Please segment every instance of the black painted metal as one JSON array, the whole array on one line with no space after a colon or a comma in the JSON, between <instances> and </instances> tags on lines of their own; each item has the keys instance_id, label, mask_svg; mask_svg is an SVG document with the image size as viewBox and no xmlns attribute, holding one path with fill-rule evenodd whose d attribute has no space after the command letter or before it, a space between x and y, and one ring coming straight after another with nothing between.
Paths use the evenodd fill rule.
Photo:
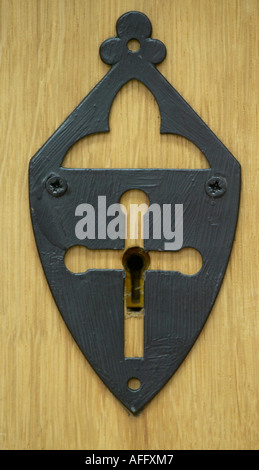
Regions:
<instances>
[{"instance_id":1,"label":"black painted metal","mask_svg":"<svg viewBox=\"0 0 259 470\"><path fill-rule=\"evenodd\" d=\"M240 164L156 68L155 65L164 59L166 52L164 44L151 38L151 23L144 14L137 12L128 12L117 21L117 37L109 39L101 45L100 52L103 61L112 65L110 70L56 131L31 160L29 172L30 201L32 222L40 258L52 293L65 322L84 355L111 392L133 413L139 412L157 393L177 370L196 340L213 306L224 276L233 243L238 213L240 188ZM80 244L92 249L124 249L124 240L87 240L79 242L75 235L75 209L78 204L88 202L96 208L98 195L107 195L107 205L119 202L122 194L129 189L139 189L146 192L152 204L184 204L184 238L183 247L193 247L203 255L203 266L197 275L189 276L171 271L146 271L145 284L145 345L143 358L124 358L123 347L124 340L123 317L124 270L89 270L81 274L73 274L64 265L64 255L70 247ZM204 170L141 169L67 169L62 167L62 162L67 152L79 139L94 133L109 131L109 114L112 103L119 90L131 79L138 79L152 92L158 103L161 115L161 132L181 135L193 142L203 153L211 166ZM145 241L145 250L163 250L165 239L158 240L150 239ZM131 377L139 378L142 386L136 391L129 390L127 383ZM134 53L127 48L127 43L132 37L140 41L140 49Z\"/></svg>"}]
</instances>

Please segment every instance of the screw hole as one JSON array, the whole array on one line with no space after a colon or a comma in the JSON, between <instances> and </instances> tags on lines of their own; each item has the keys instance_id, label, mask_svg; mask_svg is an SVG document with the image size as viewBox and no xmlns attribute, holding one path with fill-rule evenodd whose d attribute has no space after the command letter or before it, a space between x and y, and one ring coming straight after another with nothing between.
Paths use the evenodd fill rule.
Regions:
<instances>
[{"instance_id":1,"label":"screw hole","mask_svg":"<svg viewBox=\"0 0 259 470\"><path fill-rule=\"evenodd\" d=\"M215 182L209 185L209 186L211 189L213 193L214 193L221 190L222 189L218 181L215 181Z\"/></svg>"},{"instance_id":2,"label":"screw hole","mask_svg":"<svg viewBox=\"0 0 259 470\"><path fill-rule=\"evenodd\" d=\"M137 52L140 48L140 43L139 41L135 39L132 39L128 41L127 45L128 49L132 52Z\"/></svg>"},{"instance_id":3,"label":"screw hole","mask_svg":"<svg viewBox=\"0 0 259 470\"><path fill-rule=\"evenodd\" d=\"M206 182L205 187L205 189L208 195L213 198L217 198L223 196L227 189L227 184L226 179L220 176L213 176Z\"/></svg>"},{"instance_id":4,"label":"screw hole","mask_svg":"<svg viewBox=\"0 0 259 470\"><path fill-rule=\"evenodd\" d=\"M61 187L62 187L62 185L60 181L61 180L56 179L58 180L53 181L50 185L53 189L57 189Z\"/></svg>"},{"instance_id":5,"label":"screw hole","mask_svg":"<svg viewBox=\"0 0 259 470\"><path fill-rule=\"evenodd\" d=\"M137 378L134 377L134 378L129 379L127 384L129 389L133 391L135 391L139 390L139 389L141 385L141 381Z\"/></svg>"},{"instance_id":6,"label":"screw hole","mask_svg":"<svg viewBox=\"0 0 259 470\"><path fill-rule=\"evenodd\" d=\"M64 179L57 175L51 175L46 181L46 188L47 190L52 196L57 197L61 196L66 192L67 188L67 183Z\"/></svg>"}]
</instances>

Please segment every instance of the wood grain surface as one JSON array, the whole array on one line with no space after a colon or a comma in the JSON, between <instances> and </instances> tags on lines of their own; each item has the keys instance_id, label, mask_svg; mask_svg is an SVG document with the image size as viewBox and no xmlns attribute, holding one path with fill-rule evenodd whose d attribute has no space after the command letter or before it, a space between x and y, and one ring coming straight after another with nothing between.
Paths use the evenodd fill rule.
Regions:
<instances>
[{"instance_id":1,"label":"wood grain surface","mask_svg":"<svg viewBox=\"0 0 259 470\"><path fill-rule=\"evenodd\" d=\"M169 449L258 449L259 338L258 285L259 252L258 248L259 196L259 138L258 105L259 1L250 0L1 0L0 50L1 170L1 244L0 253L1 275L1 320L0 447L5 450L100 449L154 450ZM137 418L129 414L103 384L82 355L60 316L45 279L36 248L30 219L28 195L28 166L30 159L67 116L110 68L99 58L99 47L102 41L115 35L115 22L120 15L131 10L141 11L149 17L153 26L153 37L166 43L167 57L158 68L237 158L242 166L242 188L240 212L235 242L226 275L214 308L197 342L176 374ZM159 135L160 118L157 104L148 89L133 80L121 90L112 107L109 134L92 136L77 143L66 156L64 166L105 168L116 167L204 168L208 165L199 150L182 137ZM79 258L76 252L71 263L78 267ZM192 261L187 257L182 261L185 266ZM105 268L110 260L104 259Z\"/></svg>"}]
</instances>

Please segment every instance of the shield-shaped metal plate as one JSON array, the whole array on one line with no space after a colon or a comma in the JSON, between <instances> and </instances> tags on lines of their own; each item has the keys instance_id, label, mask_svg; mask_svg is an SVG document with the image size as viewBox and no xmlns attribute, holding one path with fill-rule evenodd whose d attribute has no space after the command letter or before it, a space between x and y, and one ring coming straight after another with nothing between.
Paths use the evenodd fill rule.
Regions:
<instances>
[{"instance_id":1,"label":"shield-shaped metal plate","mask_svg":"<svg viewBox=\"0 0 259 470\"><path fill-rule=\"evenodd\" d=\"M232 248L238 215L240 187L240 164L157 69L155 65L164 59L166 52L165 46L159 41L151 38L151 23L143 13L129 12L118 19L117 26L117 36L106 41L101 45L100 52L102 59L112 66L109 71L49 139L31 160L29 172L30 203L33 228L40 257L49 285L61 315L83 354L112 393L133 413L139 412L157 393L176 371L192 347L204 325L212 308L221 285ZM119 270L92 269L80 274L73 274L65 266L64 259L66 252L73 246L80 244L90 249L123 249L125 240L104 238L86 239L79 242L75 232L75 209L79 204L87 202L97 209L98 195L106 195L107 206L119 202L122 194L129 189L140 189L148 195L151 204L183 204L183 247L193 247L201 253L203 261L202 269L191 277L172 271L145 271L145 337L144 354L143 358L125 358L123 349L124 337L124 304L123 297L125 273L123 267ZM109 131L109 113L114 98L123 85L133 79L139 80L152 92L158 104L161 115L161 132L181 135L193 142L203 153L211 168L200 170L148 169L70 169L62 168L62 162L69 149L80 139L91 134ZM145 240L145 249L163 251L165 238ZM136 52L129 51L127 44L132 37L140 41L140 49ZM133 377L139 378L141 385L137 391L128 388L128 380Z\"/></svg>"}]
</instances>

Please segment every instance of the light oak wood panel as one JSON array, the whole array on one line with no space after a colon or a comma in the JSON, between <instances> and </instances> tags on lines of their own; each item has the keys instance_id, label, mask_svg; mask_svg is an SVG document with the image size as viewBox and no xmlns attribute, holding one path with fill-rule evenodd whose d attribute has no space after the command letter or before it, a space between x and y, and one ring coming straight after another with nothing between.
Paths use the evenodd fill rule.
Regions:
<instances>
[{"instance_id":1,"label":"light oak wood panel","mask_svg":"<svg viewBox=\"0 0 259 470\"><path fill-rule=\"evenodd\" d=\"M0 4L1 64L0 106L1 110L1 310L1 324L0 445L2 449L258 449L258 355L258 203L259 193L257 181L259 168L258 89L258 1L254 0L131 0L2 0ZM99 44L115 34L115 22L120 15L129 10L139 10L148 15L153 25L153 37L163 41L167 48L167 57L158 68L192 106L242 164L242 191L240 213L235 242L225 279L212 313L192 351L172 379L137 418L129 414L103 385L81 354L66 328L52 298L39 261L30 221L28 194L28 165L31 157L108 70L99 57ZM158 135L159 115L152 95L135 81L121 91L114 103L111 114L111 135L93 136L89 147L93 155L98 154L99 166L114 165L113 152L121 167L170 164L170 147L175 167L199 166L204 164L203 157L188 143L177 137ZM80 165L89 164L89 159L84 140L71 150L64 163L79 161ZM134 153L135 144L140 150Z\"/></svg>"}]
</instances>

